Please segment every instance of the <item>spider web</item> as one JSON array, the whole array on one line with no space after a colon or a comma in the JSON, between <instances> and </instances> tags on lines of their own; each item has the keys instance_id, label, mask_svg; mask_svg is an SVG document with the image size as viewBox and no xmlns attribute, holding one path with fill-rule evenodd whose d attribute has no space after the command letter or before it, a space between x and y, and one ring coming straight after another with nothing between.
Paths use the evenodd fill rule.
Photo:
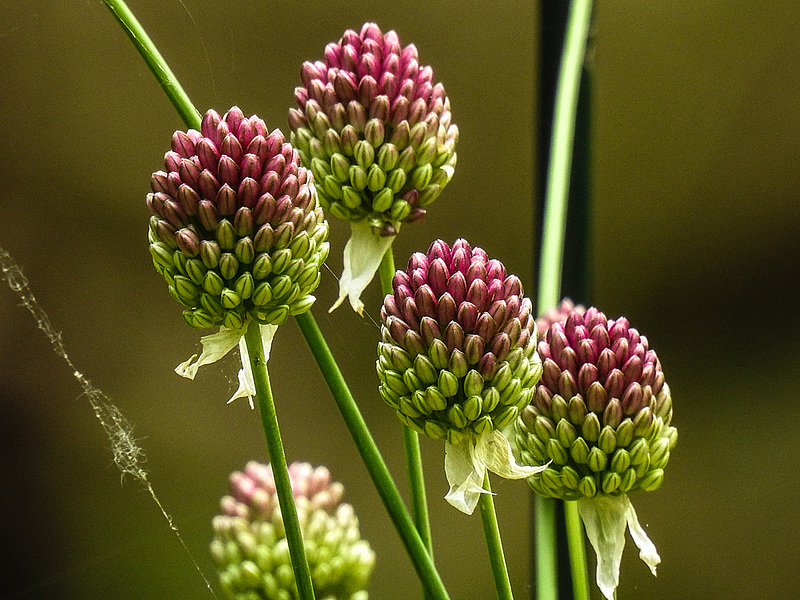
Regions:
<instances>
[{"instance_id":1,"label":"spider web","mask_svg":"<svg viewBox=\"0 0 800 600\"><path fill-rule=\"evenodd\" d=\"M163 506L147 477L147 472L143 466L146 460L145 452L133 435L133 426L110 400L106 394L92 384L90 380L77 369L66 352L60 333L53 327L47 314L41 307L30 289L28 280L21 269L6 250L0 247L0 267L2 274L12 291L16 293L24 307L28 309L39 327L49 340L54 352L65 361L82 390L110 442L114 463L120 471L122 480L126 475L130 475L142 484L155 503L213 597L217 597L210 582L194 558L170 515Z\"/></svg>"}]
</instances>

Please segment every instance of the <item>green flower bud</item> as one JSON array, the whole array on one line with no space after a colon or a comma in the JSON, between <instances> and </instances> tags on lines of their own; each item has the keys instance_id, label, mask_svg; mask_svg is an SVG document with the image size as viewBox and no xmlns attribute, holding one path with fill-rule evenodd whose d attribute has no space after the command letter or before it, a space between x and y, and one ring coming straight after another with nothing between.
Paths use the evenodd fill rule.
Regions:
<instances>
[{"instance_id":1,"label":"green flower bud","mask_svg":"<svg viewBox=\"0 0 800 600\"><path fill-rule=\"evenodd\" d=\"M220 504L222 513L213 519L214 538L210 545L211 555L218 571L220 586L228 597L244 600L267 598L289 600L297 596L291 560L270 466L252 462L241 472L233 473L230 478L230 495L223 498ZM318 597L330 599L367 600L366 588L373 570L375 557L367 542L361 540L357 519L351 506L341 501L344 490L341 484L331 481L330 474L324 467L313 468L306 463L293 463L288 467L314 590Z\"/></svg>"},{"instance_id":2,"label":"green flower bud","mask_svg":"<svg viewBox=\"0 0 800 600\"><path fill-rule=\"evenodd\" d=\"M382 188L374 197L372 205L374 210L379 210L382 212L389 209L392 205L394 194L390 188ZM383 179L385 179L382 171L378 171Z\"/></svg>"},{"instance_id":3,"label":"green flower bud","mask_svg":"<svg viewBox=\"0 0 800 600\"><path fill-rule=\"evenodd\" d=\"M598 473L602 472L606 468L607 462L607 456L600 448L595 447L590 450L587 462L587 465L591 471Z\"/></svg>"},{"instance_id":4,"label":"green flower bud","mask_svg":"<svg viewBox=\"0 0 800 600\"><path fill-rule=\"evenodd\" d=\"M222 278L226 280L231 280L236 277L239 267L239 261L232 253L223 253L220 260L218 271Z\"/></svg>"},{"instance_id":5,"label":"green flower bud","mask_svg":"<svg viewBox=\"0 0 800 600\"><path fill-rule=\"evenodd\" d=\"M350 182L350 176L349 172L350 168L350 163L347 158L340 154L334 154L331 158L330 164L331 168L331 172L338 182L343 184Z\"/></svg>"}]
</instances>

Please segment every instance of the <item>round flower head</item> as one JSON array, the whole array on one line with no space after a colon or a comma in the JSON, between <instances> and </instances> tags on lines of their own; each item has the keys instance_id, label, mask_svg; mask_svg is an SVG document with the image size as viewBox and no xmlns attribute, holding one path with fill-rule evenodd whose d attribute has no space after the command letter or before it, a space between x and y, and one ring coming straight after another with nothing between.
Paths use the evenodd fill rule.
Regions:
<instances>
[{"instance_id":1,"label":"round flower head","mask_svg":"<svg viewBox=\"0 0 800 600\"><path fill-rule=\"evenodd\" d=\"M279 325L291 314L306 312L314 301L312 294L319 282L319 270L328 255L328 226L318 202L311 172L300 165L298 155L278 129L269 133L264 122L256 116L247 118L234 106L222 118L212 109L205 114L200 131L174 132L171 150L164 155L165 170L153 173L147 203L151 215L149 233L150 249L156 268L168 282L170 294L187 309L182 314L191 327L204 328L217 325L239 330L251 318L265 324Z\"/></svg>"},{"instance_id":2,"label":"round flower head","mask_svg":"<svg viewBox=\"0 0 800 600\"><path fill-rule=\"evenodd\" d=\"M210 549L219 573L220 585L227 598L234 600L262 600L270 599L291 600L298 597L271 466L250 461L243 472L234 472L230 478L230 494L221 500L221 514L213 519L214 537ZM329 471L324 467L314 468L307 463L291 463L289 473L316 597L325 600L366 600L368 596L366 589L374 566L375 556L368 543L360 539L358 522L351 505L341 502L344 489L340 483L331 481Z\"/></svg>"},{"instance_id":3,"label":"round flower head","mask_svg":"<svg viewBox=\"0 0 800 600\"><path fill-rule=\"evenodd\" d=\"M451 248L441 240L434 242L426 254L415 253L409 261L407 271L397 271L393 280L394 293L386 296L381 312L382 333L377 364L381 396L403 423L424 434L447 440L448 458L459 448L482 453L488 443L509 445L499 430L512 423L532 398L541 373L541 363L536 352L536 336L530 301L524 297L519 278L507 274L502 264L460 238ZM504 476L499 466L491 463L483 465ZM503 448L502 459L508 463L509 455Z\"/></svg>"},{"instance_id":4,"label":"round flower head","mask_svg":"<svg viewBox=\"0 0 800 600\"><path fill-rule=\"evenodd\" d=\"M639 490L651 491L661 485L670 453L677 441L677 430L671 426L672 401L659 360L646 339L623 318L609 319L595 308L575 307L567 301L558 310L549 312L539 322L543 334L537 349L543 364L543 376L530 404L515 422L515 443L523 463L550 466L528 480L532 488L540 495L568 500L579 500L582 514L589 510L609 511L609 505L632 513L633 524L628 520L632 531L639 524L625 494ZM587 522L590 538L594 532Z\"/></svg>"},{"instance_id":5,"label":"round flower head","mask_svg":"<svg viewBox=\"0 0 800 600\"><path fill-rule=\"evenodd\" d=\"M424 219L426 208L436 199L452 177L456 161L455 146L459 129L451 122L450 103L441 83L434 83L432 68L419 65L416 46L402 47L394 30L383 34L375 23L366 23L359 33L348 29L337 43L327 44L322 61L304 63L301 70L302 86L294 90L298 108L290 110L291 142L297 147L302 163L314 173L322 206L332 214L351 223L351 235L344 252L344 267L340 283L340 295L333 309L348 297L353 308L360 313L364 308L359 296L373 278L382 257L391 244L402 223Z\"/></svg>"},{"instance_id":6,"label":"round flower head","mask_svg":"<svg viewBox=\"0 0 800 600\"><path fill-rule=\"evenodd\" d=\"M414 222L424 217L426 207L435 200L452 176L456 160L454 148L459 129L451 122L450 104L441 83L433 83L433 69L419 64L415 45L402 47L394 30L383 34L375 23L366 23L359 33L348 29L337 43L327 44L322 61L304 63L301 70L302 86L294 90L298 108L290 111L291 142L297 147L304 165L310 166L319 184L319 195L323 207L339 218L351 221L368 220L385 235L395 234L398 222Z\"/></svg>"},{"instance_id":7,"label":"round flower head","mask_svg":"<svg viewBox=\"0 0 800 600\"><path fill-rule=\"evenodd\" d=\"M563 321L552 322L537 347L545 371L531 403L516 422L517 444L524 462L536 464L552 461L549 467L531 479L532 488L542 495L570 500L602 494L619 494L639 490L654 490L661 484L670 453L677 440L677 430L671 426L672 403L668 385L655 352L649 348L647 339L630 326L625 318L609 319L597 309L577 307Z\"/></svg>"}]
</instances>

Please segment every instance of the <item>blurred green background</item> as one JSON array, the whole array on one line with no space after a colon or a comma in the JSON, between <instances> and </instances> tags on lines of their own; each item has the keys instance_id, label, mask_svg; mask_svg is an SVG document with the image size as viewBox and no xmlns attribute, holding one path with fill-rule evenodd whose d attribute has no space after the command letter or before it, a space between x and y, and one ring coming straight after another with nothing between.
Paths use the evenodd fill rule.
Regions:
<instances>
[{"instance_id":1,"label":"blurred green background","mask_svg":"<svg viewBox=\"0 0 800 600\"><path fill-rule=\"evenodd\" d=\"M793 598L800 583L797 453L800 449L798 267L800 256L800 4L793 1L647 2L599 2L594 19L593 274L595 303L610 316L626 315L657 350L673 392L679 441L661 490L632 497L640 518L663 556L658 579L651 578L630 540L624 556L619 599ZM118 403L147 451L151 482L204 572L214 575L206 550L218 499L227 490L227 473L266 453L257 417L243 401L224 405L236 385L236 358L205 368L194 383L175 376L173 368L199 348L199 333L186 327L147 254L145 194L180 119L102 2L0 2L0 119L3 135L0 242L19 262L78 368ZM533 190L538 4L518 1L316 2L130 0L131 5L199 108L223 111L233 104L283 130L302 61L320 58L325 44L370 19L416 46L446 87L461 134L456 175L424 224L406 227L394 246L399 265L438 236L450 242L461 235L501 260L531 288L535 249L531 200ZM8 288L0 288L0 560L0 599L206 598L210 595L147 493L133 480L121 485L104 435L72 375ZM371 593L377 599L420 597L413 571L296 327L291 321L278 331L270 367L288 458L327 465L360 515L362 532L379 555ZM406 488L398 425L377 394L373 358L379 330L345 308L326 314L337 288L333 275L324 275L314 311L403 492ZM466 518L444 502L443 444L422 439L437 563L454 600L486 599L494 596L479 517ZM496 502L512 579L518 598L529 596L530 496L524 483L495 480ZM333 221L330 266L338 275L348 227ZM373 286L365 298L375 319L381 296Z\"/></svg>"}]
</instances>

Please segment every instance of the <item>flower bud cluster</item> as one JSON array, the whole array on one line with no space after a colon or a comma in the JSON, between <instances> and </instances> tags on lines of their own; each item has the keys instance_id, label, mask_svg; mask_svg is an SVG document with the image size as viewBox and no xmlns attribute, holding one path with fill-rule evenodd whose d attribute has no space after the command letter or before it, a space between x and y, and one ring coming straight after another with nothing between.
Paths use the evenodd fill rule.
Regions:
<instances>
[{"instance_id":1,"label":"flower bud cluster","mask_svg":"<svg viewBox=\"0 0 800 600\"><path fill-rule=\"evenodd\" d=\"M543 376L530 404L515 422L515 441L523 464L542 464L552 461L548 467L528 480L535 491L545 496L573 500L598 494L617 495L639 490L654 490L661 485L670 453L677 443L677 430L670 425L672 417L672 401L659 360L646 339L623 318L609 319L595 308L574 307L569 303L546 315L554 321L539 320L539 326L546 331L536 349L543 363Z\"/></svg>"},{"instance_id":2,"label":"flower bud cluster","mask_svg":"<svg viewBox=\"0 0 800 600\"><path fill-rule=\"evenodd\" d=\"M271 466L250 461L243 472L234 472L230 478L230 495L222 498L221 505L222 514L213 519L214 537L210 549L219 573L220 585L228 598L238 600L294 600L297 596L288 545L286 539ZM288 468L316 598L323 600L367 600L366 588L374 566L375 556L368 543L360 539L358 521L350 504L340 502L344 491L340 483L331 481L329 471L324 467L314 468L307 463L292 463Z\"/></svg>"},{"instance_id":3,"label":"flower bud cluster","mask_svg":"<svg viewBox=\"0 0 800 600\"><path fill-rule=\"evenodd\" d=\"M443 438L457 446L467 435L484 433L509 425L532 399L535 385L541 376L541 363L536 353L536 332L529 299L524 297L520 280L515 276L506 274L505 267L497 260L489 260L482 248L472 248L464 239L458 239L451 248L441 240L434 242L426 254L416 252L410 259L406 271L397 271L393 280L394 293L386 296L381 310L382 334L376 366L380 381L380 393L385 402L394 408L399 419L412 428L433 438Z\"/></svg>"},{"instance_id":4,"label":"flower bud cluster","mask_svg":"<svg viewBox=\"0 0 800 600\"><path fill-rule=\"evenodd\" d=\"M301 71L302 86L294 90L298 108L290 110L291 140L299 152L303 164L312 170L319 187L320 200L325 210L342 219L357 222L367 218L385 235L396 234L396 223L417 221L424 217L426 207L437 198L452 176L456 160L454 148L459 130L451 121L450 104L441 83L434 83L432 68L419 65L416 46L402 47L394 30L384 34L375 23L366 23L359 32L347 30L338 43L327 44L324 61L304 62Z\"/></svg>"},{"instance_id":5,"label":"flower bud cluster","mask_svg":"<svg viewBox=\"0 0 800 600\"><path fill-rule=\"evenodd\" d=\"M246 119L241 110L234 106L222 118L212 109L205 114L200 131L174 132L171 150L165 154L165 170L153 172L147 206L151 213L149 232L150 249L156 269L166 279L172 297L187 308L182 314L188 324L199 329L221 324L229 329L240 329L249 317L268 324L280 324L290 315L304 313L314 301L312 294L320 280L319 269L328 256L328 226L318 202L311 173L300 165L297 152L277 129L269 133L263 120L255 116Z\"/></svg>"}]
</instances>

